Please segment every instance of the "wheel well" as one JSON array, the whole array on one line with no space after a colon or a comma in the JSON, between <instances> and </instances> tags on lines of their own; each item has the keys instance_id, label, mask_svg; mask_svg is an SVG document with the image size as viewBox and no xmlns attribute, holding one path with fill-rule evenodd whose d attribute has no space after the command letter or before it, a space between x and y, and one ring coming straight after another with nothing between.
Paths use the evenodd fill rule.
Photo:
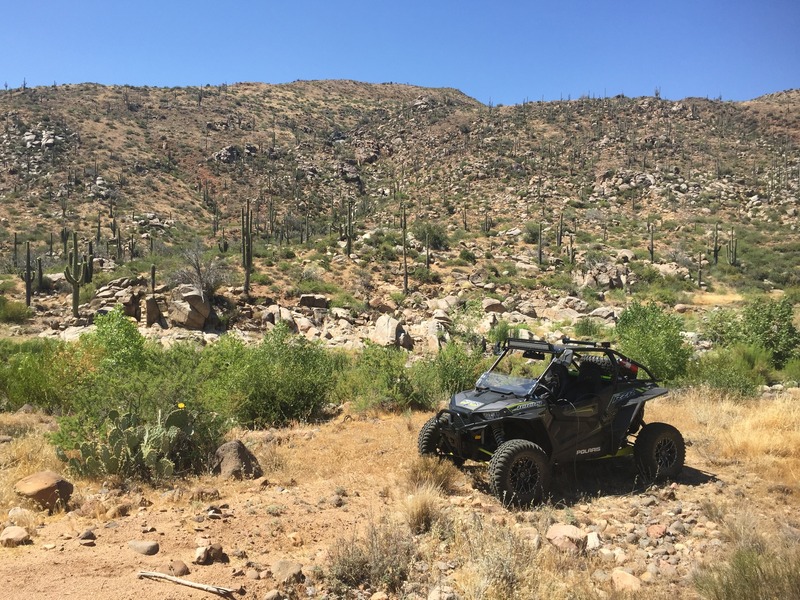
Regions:
<instances>
[{"instance_id":1,"label":"wheel well","mask_svg":"<svg viewBox=\"0 0 800 600\"><path fill-rule=\"evenodd\" d=\"M504 422L504 431L506 440L515 439L524 439L533 442L539 446L550 456L552 453L552 445L543 423L539 420L521 420L509 419Z\"/></svg>"}]
</instances>

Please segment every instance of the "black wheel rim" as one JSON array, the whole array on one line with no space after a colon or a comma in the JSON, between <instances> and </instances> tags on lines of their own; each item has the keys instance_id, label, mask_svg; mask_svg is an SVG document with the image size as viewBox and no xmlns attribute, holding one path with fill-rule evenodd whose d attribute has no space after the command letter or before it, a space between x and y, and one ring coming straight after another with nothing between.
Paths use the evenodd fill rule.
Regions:
<instances>
[{"instance_id":1,"label":"black wheel rim","mask_svg":"<svg viewBox=\"0 0 800 600\"><path fill-rule=\"evenodd\" d=\"M662 439L657 444L655 448L655 458L658 469L662 472L669 469L676 463L678 452L677 447L674 441L670 439Z\"/></svg>"},{"instance_id":2,"label":"black wheel rim","mask_svg":"<svg viewBox=\"0 0 800 600\"><path fill-rule=\"evenodd\" d=\"M534 495L539 481L539 469L535 462L527 457L519 457L511 466L509 473L509 478L510 490L515 497L520 497L524 498Z\"/></svg>"}]
</instances>

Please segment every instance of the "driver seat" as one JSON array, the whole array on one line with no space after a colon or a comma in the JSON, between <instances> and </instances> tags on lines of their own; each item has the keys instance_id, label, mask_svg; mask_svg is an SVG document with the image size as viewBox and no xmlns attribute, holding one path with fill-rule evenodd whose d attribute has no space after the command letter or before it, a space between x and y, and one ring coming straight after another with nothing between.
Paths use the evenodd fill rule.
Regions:
<instances>
[{"instance_id":1,"label":"driver seat","mask_svg":"<svg viewBox=\"0 0 800 600\"><path fill-rule=\"evenodd\" d=\"M566 366L555 361L550 367L544 379L544 383L550 388L554 396L553 400L558 400L563 398L570 379L569 372Z\"/></svg>"}]
</instances>

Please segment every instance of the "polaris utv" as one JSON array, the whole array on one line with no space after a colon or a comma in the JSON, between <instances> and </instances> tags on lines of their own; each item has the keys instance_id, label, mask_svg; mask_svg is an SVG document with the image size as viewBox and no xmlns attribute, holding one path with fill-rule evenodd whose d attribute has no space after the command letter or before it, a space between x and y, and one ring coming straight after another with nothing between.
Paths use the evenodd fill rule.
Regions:
<instances>
[{"instance_id":1,"label":"polaris utv","mask_svg":"<svg viewBox=\"0 0 800 600\"><path fill-rule=\"evenodd\" d=\"M642 476L647 480L673 478L682 470L685 456L685 443L679 431L666 423L644 423L645 402L667 393L646 367L611 348L610 344L563 339L562 344L556 345L541 341L509 338L491 368L480 376L474 389L455 394L447 407L426 422L418 435L419 453L450 459L460 467L466 460L489 462L490 489L504 504L527 505L540 501L548 491L553 465L571 462L632 455Z\"/></svg>"}]
</instances>

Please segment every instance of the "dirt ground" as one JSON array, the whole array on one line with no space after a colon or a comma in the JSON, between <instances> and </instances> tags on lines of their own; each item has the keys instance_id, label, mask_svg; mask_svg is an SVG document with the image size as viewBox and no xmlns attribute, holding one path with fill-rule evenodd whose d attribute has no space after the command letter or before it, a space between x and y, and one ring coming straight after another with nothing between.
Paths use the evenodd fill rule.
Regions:
<instances>
[{"instance_id":1,"label":"dirt ground","mask_svg":"<svg viewBox=\"0 0 800 600\"><path fill-rule=\"evenodd\" d=\"M409 494L408 471L416 457L416 433L429 414L344 416L320 426L247 433L241 436L257 455L266 475L263 480L225 482L211 477L178 481L172 490L131 487L121 493L106 482L77 481L71 512L38 516L32 545L0 549L0 577L6 598L106 598L143 600L215 597L209 593L168 582L136 578L139 571L154 571L179 559L192 570L185 579L237 590L233 597L262 599L276 587L289 597L323 598L330 591L322 575L328 566L328 552L333 546L350 543L370 523L385 517L403 526L403 503ZM561 468L556 474L552 502L543 509L551 522L576 522L582 526L603 519L622 523L649 518L640 508L651 495L659 505L702 506L704 502L732 506L747 496L749 511L783 523L790 519L794 492L791 486L779 494L769 492L774 482L763 480L740 463L710 460L690 431L685 472L677 483L652 491L635 487L632 465L622 460ZM488 492L484 467L468 464L452 490L440 500L445 510L462 515L470 514L485 523L514 528L540 518L535 510L524 513L506 511ZM442 570L442 576L423 578L413 594L387 596L425 598L441 578L458 587L460 560L443 547L421 559ZM686 568L672 578L657 579L642 590L642 597L695 597ZM204 566L192 564L201 537L221 544L228 561ZM294 585L275 581L275 563L286 559L301 563L306 582ZM160 551L151 557L136 553L128 545L133 539L158 541ZM709 547L697 559L698 564L713 559L715 548ZM80 541L80 534L90 530L97 536L92 542ZM367 589L349 596L370 598L376 590Z\"/></svg>"}]
</instances>

